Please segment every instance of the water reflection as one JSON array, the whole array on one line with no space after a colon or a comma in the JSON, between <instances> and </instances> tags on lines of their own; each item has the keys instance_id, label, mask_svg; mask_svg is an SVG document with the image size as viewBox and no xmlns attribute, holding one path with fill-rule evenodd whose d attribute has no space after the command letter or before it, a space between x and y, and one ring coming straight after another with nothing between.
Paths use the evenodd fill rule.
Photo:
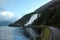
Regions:
<instances>
[{"instance_id":1,"label":"water reflection","mask_svg":"<svg viewBox=\"0 0 60 40\"><path fill-rule=\"evenodd\" d=\"M1 27L0 28L0 40L29 40L29 38L26 38L23 34L24 29L23 31L22 28L18 27L13 27L3 26Z\"/></svg>"}]
</instances>

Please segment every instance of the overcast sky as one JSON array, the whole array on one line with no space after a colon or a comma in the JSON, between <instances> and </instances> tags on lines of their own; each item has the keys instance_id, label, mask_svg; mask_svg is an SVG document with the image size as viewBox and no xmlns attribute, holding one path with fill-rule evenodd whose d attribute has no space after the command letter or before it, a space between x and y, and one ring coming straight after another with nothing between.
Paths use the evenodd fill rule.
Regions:
<instances>
[{"instance_id":1,"label":"overcast sky","mask_svg":"<svg viewBox=\"0 0 60 40\"><path fill-rule=\"evenodd\" d=\"M32 12L41 6L45 4L51 0L0 0L0 19L10 19L14 17L16 18L20 18L24 15L28 13Z\"/></svg>"}]
</instances>

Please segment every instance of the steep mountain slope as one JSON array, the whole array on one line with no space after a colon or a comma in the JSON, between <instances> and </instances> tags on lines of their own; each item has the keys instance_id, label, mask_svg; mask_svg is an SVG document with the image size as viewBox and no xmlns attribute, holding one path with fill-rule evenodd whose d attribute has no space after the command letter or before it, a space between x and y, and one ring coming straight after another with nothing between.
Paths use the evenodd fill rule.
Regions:
<instances>
[{"instance_id":1,"label":"steep mountain slope","mask_svg":"<svg viewBox=\"0 0 60 40\"><path fill-rule=\"evenodd\" d=\"M38 25L42 24L45 25L56 26L60 24L60 1L51 1L41 7L37 9L33 12L25 15L20 19L18 20L14 23L13 24L16 25L20 25L18 26L23 25L24 27L24 23L25 24L29 21L30 17L34 14L38 14L36 13L41 14L40 17L35 20L32 24L33 25ZM12 24L11 24L11 25L12 25Z\"/></svg>"},{"instance_id":2,"label":"steep mountain slope","mask_svg":"<svg viewBox=\"0 0 60 40\"><path fill-rule=\"evenodd\" d=\"M15 22L15 23L8 25L10 26L12 25L15 26L13 25L18 26L24 26L24 24L26 24L30 19L33 14L37 14L33 12L30 13L25 15L20 19Z\"/></svg>"},{"instance_id":3,"label":"steep mountain slope","mask_svg":"<svg viewBox=\"0 0 60 40\"><path fill-rule=\"evenodd\" d=\"M42 12L40 13L42 13L40 17L39 19L38 17L37 21L36 19L34 23L31 24L39 25L42 24L52 26L59 26L60 22L60 1L55 1L52 6L51 4L48 9L47 9Z\"/></svg>"}]
</instances>

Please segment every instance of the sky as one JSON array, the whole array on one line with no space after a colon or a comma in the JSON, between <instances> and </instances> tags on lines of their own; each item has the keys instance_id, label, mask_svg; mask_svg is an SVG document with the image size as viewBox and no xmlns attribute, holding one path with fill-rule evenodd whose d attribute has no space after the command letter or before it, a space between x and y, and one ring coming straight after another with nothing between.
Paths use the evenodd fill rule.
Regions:
<instances>
[{"instance_id":1,"label":"sky","mask_svg":"<svg viewBox=\"0 0 60 40\"><path fill-rule=\"evenodd\" d=\"M52 0L0 0L0 19L4 19L2 20L6 19L17 18L18 19L25 15L26 14L31 13L29 12L34 12L34 10L35 10L48 2Z\"/></svg>"}]
</instances>

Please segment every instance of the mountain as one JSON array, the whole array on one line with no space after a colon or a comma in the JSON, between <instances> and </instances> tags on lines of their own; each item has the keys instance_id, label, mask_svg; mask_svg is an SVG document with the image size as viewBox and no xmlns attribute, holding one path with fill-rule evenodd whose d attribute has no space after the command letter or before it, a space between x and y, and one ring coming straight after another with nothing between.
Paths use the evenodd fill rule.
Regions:
<instances>
[{"instance_id":1,"label":"mountain","mask_svg":"<svg viewBox=\"0 0 60 40\"><path fill-rule=\"evenodd\" d=\"M23 16L23 17L16 21L12 24L8 25L11 26L24 26L24 24L26 24L30 19L33 14L37 14L33 12L30 13Z\"/></svg>"},{"instance_id":2,"label":"mountain","mask_svg":"<svg viewBox=\"0 0 60 40\"><path fill-rule=\"evenodd\" d=\"M39 19L38 17L38 19L34 21L35 22L31 24L34 25L40 25L41 24L51 26L55 26L60 27L60 1L51 1L52 5L51 3L48 7L48 4L46 7L48 8L44 10L40 13L42 13L40 17ZM37 13L41 11L39 10L38 10Z\"/></svg>"},{"instance_id":3,"label":"mountain","mask_svg":"<svg viewBox=\"0 0 60 40\"><path fill-rule=\"evenodd\" d=\"M0 21L0 26L7 26L13 22L7 21Z\"/></svg>"},{"instance_id":4,"label":"mountain","mask_svg":"<svg viewBox=\"0 0 60 40\"><path fill-rule=\"evenodd\" d=\"M12 23L14 23L17 19L18 18L13 18L9 20L1 20L0 22L0 26L7 26Z\"/></svg>"},{"instance_id":5,"label":"mountain","mask_svg":"<svg viewBox=\"0 0 60 40\"><path fill-rule=\"evenodd\" d=\"M33 23L32 21L32 25L40 25L40 24L52 26L59 26L60 22L60 1L51 1L46 4L37 9L33 12L25 15L20 19L15 22L16 23L10 24L13 25L20 25L18 26L23 25L24 27L24 23L25 24L29 21L31 16L35 14L41 14L39 18L37 18Z\"/></svg>"}]
</instances>

